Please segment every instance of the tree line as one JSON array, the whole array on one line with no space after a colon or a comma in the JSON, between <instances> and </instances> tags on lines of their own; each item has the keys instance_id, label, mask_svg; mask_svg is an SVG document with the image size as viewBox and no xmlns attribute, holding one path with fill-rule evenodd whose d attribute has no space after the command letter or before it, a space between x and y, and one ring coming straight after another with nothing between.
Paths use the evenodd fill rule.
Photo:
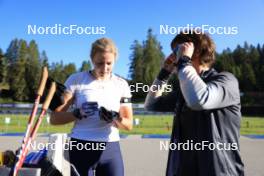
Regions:
<instances>
[{"instance_id":1,"label":"tree line","mask_svg":"<svg viewBox=\"0 0 264 176\"><path fill-rule=\"evenodd\" d=\"M22 39L15 39L10 42L10 44L5 53L0 49L0 83L1 87L7 87L8 90L6 94L0 92L2 97L10 98L15 101L28 101L32 102L34 100L35 94L39 81L41 73L41 69L43 66L47 66L49 71L49 75L54 79L59 82L64 82L68 76L75 72L87 70L91 68L91 65L89 61L83 61L81 67L78 71L74 63L64 64L63 61L49 64L47 55L45 51L40 52L37 44L33 39L29 43Z\"/></svg>"},{"instance_id":2,"label":"tree line","mask_svg":"<svg viewBox=\"0 0 264 176\"><path fill-rule=\"evenodd\" d=\"M10 96L14 101L32 101L34 98L35 89L37 88L42 66L48 66L49 70L49 75L57 81L63 83L69 75L78 71L89 70L92 64L88 61L84 61L79 69L77 69L74 63L64 64L63 62L49 63L47 55L45 51L40 52L38 48L37 43L33 40L28 43L22 39L13 39L5 53L0 48L0 85L8 85ZM257 93L264 92L264 45L257 44L257 46L254 46L245 42L243 46L239 45L233 50L227 48L220 53L216 53L216 61L214 66L217 71L228 71L234 74L237 78L239 82L241 92L245 93L254 92L255 97L262 97ZM130 62L128 80L130 84L142 83L145 85L151 85L158 73L164 60L165 55L162 51L162 46L150 28L147 32L146 39L141 42L137 40L134 41L131 46ZM133 93L133 100L142 102L147 94L141 90ZM170 78L169 83L176 87L178 83L175 75ZM256 101L257 98L249 98L244 102Z\"/></svg>"},{"instance_id":3,"label":"tree line","mask_svg":"<svg viewBox=\"0 0 264 176\"><path fill-rule=\"evenodd\" d=\"M242 102L245 104L259 104L264 103L264 75L264 45L257 44L257 46L254 46L245 42L243 46L239 45L232 51L230 48L225 49L220 53L216 53L216 61L213 67L219 72L223 71L227 71L233 73L237 78L239 82L240 90L242 94ZM141 43L136 40L134 42L131 46L130 64L129 73L130 79L130 83L133 84L137 82L141 82L147 85L150 85L157 75L160 69L161 64L164 60L164 53L162 52L162 48L160 44L152 33L152 31L148 29L147 39ZM143 101L147 93L141 91L134 93L134 97L136 100ZM178 83L176 75L172 75L168 82L174 87L177 87Z\"/></svg>"}]
</instances>

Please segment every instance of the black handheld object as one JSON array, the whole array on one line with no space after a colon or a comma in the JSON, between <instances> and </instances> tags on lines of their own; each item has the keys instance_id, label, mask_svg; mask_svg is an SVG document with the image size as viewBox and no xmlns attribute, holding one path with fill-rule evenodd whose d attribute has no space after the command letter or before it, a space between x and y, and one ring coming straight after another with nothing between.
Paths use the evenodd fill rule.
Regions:
<instances>
[{"instance_id":1,"label":"black handheld object","mask_svg":"<svg viewBox=\"0 0 264 176\"><path fill-rule=\"evenodd\" d=\"M100 106L99 113L100 119L105 121L109 123L113 122L113 120L119 120L120 118L119 113L115 111L109 110L105 109L107 108L101 107Z\"/></svg>"},{"instance_id":2,"label":"black handheld object","mask_svg":"<svg viewBox=\"0 0 264 176\"><path fill-rule=\"evenodd\" d=\"M72 113L77 119L81 120L82 118L82 116L79 108L75 109L72 111Z\"/></svg>"},{"instance_id":3,"label":"black handheld object","mask_svg":"<svg viewBox=\"0 0 264 176\"><path fill-rule=\"evenodd\" d=\"M62 96L64 92L66 89L66 87L62 84L54 80L53 78L49 77L48 77L45 88L43 96L42 95L42 100L45 100L46 97L49 89L50 89L52 81L53 82L57 83L56 84L56 90L54 95L49 106L49 109L52 111L54 111L56 108L64 103L63 100Z\"/></svg>"},{"instance_id":4,"label":"black handheld object","mask_svg":"<svg viewBox=\"0 0 264 176\"><path fill-rule=\"evenodd\" d=\"M77 108L72 111L72 112L75 117L80 120L84 118L87 118L93 116L98 110L98 103L96 102L86 102L82 103L82 104L80 108Z\"/></svg>"}]
</instances>

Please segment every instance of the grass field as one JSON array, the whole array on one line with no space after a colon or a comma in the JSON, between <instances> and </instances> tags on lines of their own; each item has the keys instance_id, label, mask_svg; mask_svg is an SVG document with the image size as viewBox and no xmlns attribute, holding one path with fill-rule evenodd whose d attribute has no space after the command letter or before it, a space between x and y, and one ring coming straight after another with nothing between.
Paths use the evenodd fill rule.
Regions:
<instances>
[{"instance_id":1,"label":"grass field","mask_svg":"<svg viewBox=\"0 0 264 176\"><path fill-rule=\"evenodd\" d=\"M156 116L152 115L135 115L133 119L138 118L140 122L139 126L134 126L133 130L128 132L122 130L121 133L124 134L171 134L172 116L168 115L161 116L163 115ZM0 133L10 133L25 132L28 116L22 115L0 115ZM264 118L258 117L243 117L241 127L241 135L256 134L260 134L264 135ZM49 125L46 118L44 118L40 128L38 132L41 133L54 133L56 132L69 133L72 127L73 123L67 125L55 126ZM10 118L10 123L6 126L5 121L6 117Z\"/></svg>"}]
</instances>

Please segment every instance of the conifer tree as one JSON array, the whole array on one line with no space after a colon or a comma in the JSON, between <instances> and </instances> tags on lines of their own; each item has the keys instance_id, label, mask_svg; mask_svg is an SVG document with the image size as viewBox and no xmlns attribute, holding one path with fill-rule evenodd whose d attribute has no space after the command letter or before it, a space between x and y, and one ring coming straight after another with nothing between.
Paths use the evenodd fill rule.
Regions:
<instances>
[{"instance_id":1,"label":"conifer tree","mask_svg":"<svg viewBox=\"0 0 264 176\"><path fill-rule=\"evenodd\" d=\"M87 71L91 69L91 65L90 61L83 61L80 69L81 73L83 71Z\"/></svg>"}]
</instances>

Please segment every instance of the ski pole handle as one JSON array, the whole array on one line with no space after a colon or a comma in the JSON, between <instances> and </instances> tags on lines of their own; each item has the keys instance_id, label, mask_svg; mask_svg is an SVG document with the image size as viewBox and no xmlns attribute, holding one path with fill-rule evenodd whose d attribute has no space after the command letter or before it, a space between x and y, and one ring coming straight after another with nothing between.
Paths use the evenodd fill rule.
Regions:
<instances>
[{"instance_id":1,"label":"ski pole handle","mask_svg":"<svg viewBox=\"0 0 264 176\"><path fill-rule=\"evenodd\" d=\"M44 91L45 87L48 77L48 71L47 67L43 67L42 72L42 73L39 85L37 92L37 95L42 96Z\"/></svg>"},{"instance_id":2,"label":"ski pole handle","mask_svg":"<svg viewBox=\"0 0 264 176\"><path fill-rule=\"evenodd\" d=\"M47 110L53 97L56 90L56 84L57 83L53 82L52 83L47 96L42 106L43 111L44 110Z\"/></svg>"}]
</instances>

